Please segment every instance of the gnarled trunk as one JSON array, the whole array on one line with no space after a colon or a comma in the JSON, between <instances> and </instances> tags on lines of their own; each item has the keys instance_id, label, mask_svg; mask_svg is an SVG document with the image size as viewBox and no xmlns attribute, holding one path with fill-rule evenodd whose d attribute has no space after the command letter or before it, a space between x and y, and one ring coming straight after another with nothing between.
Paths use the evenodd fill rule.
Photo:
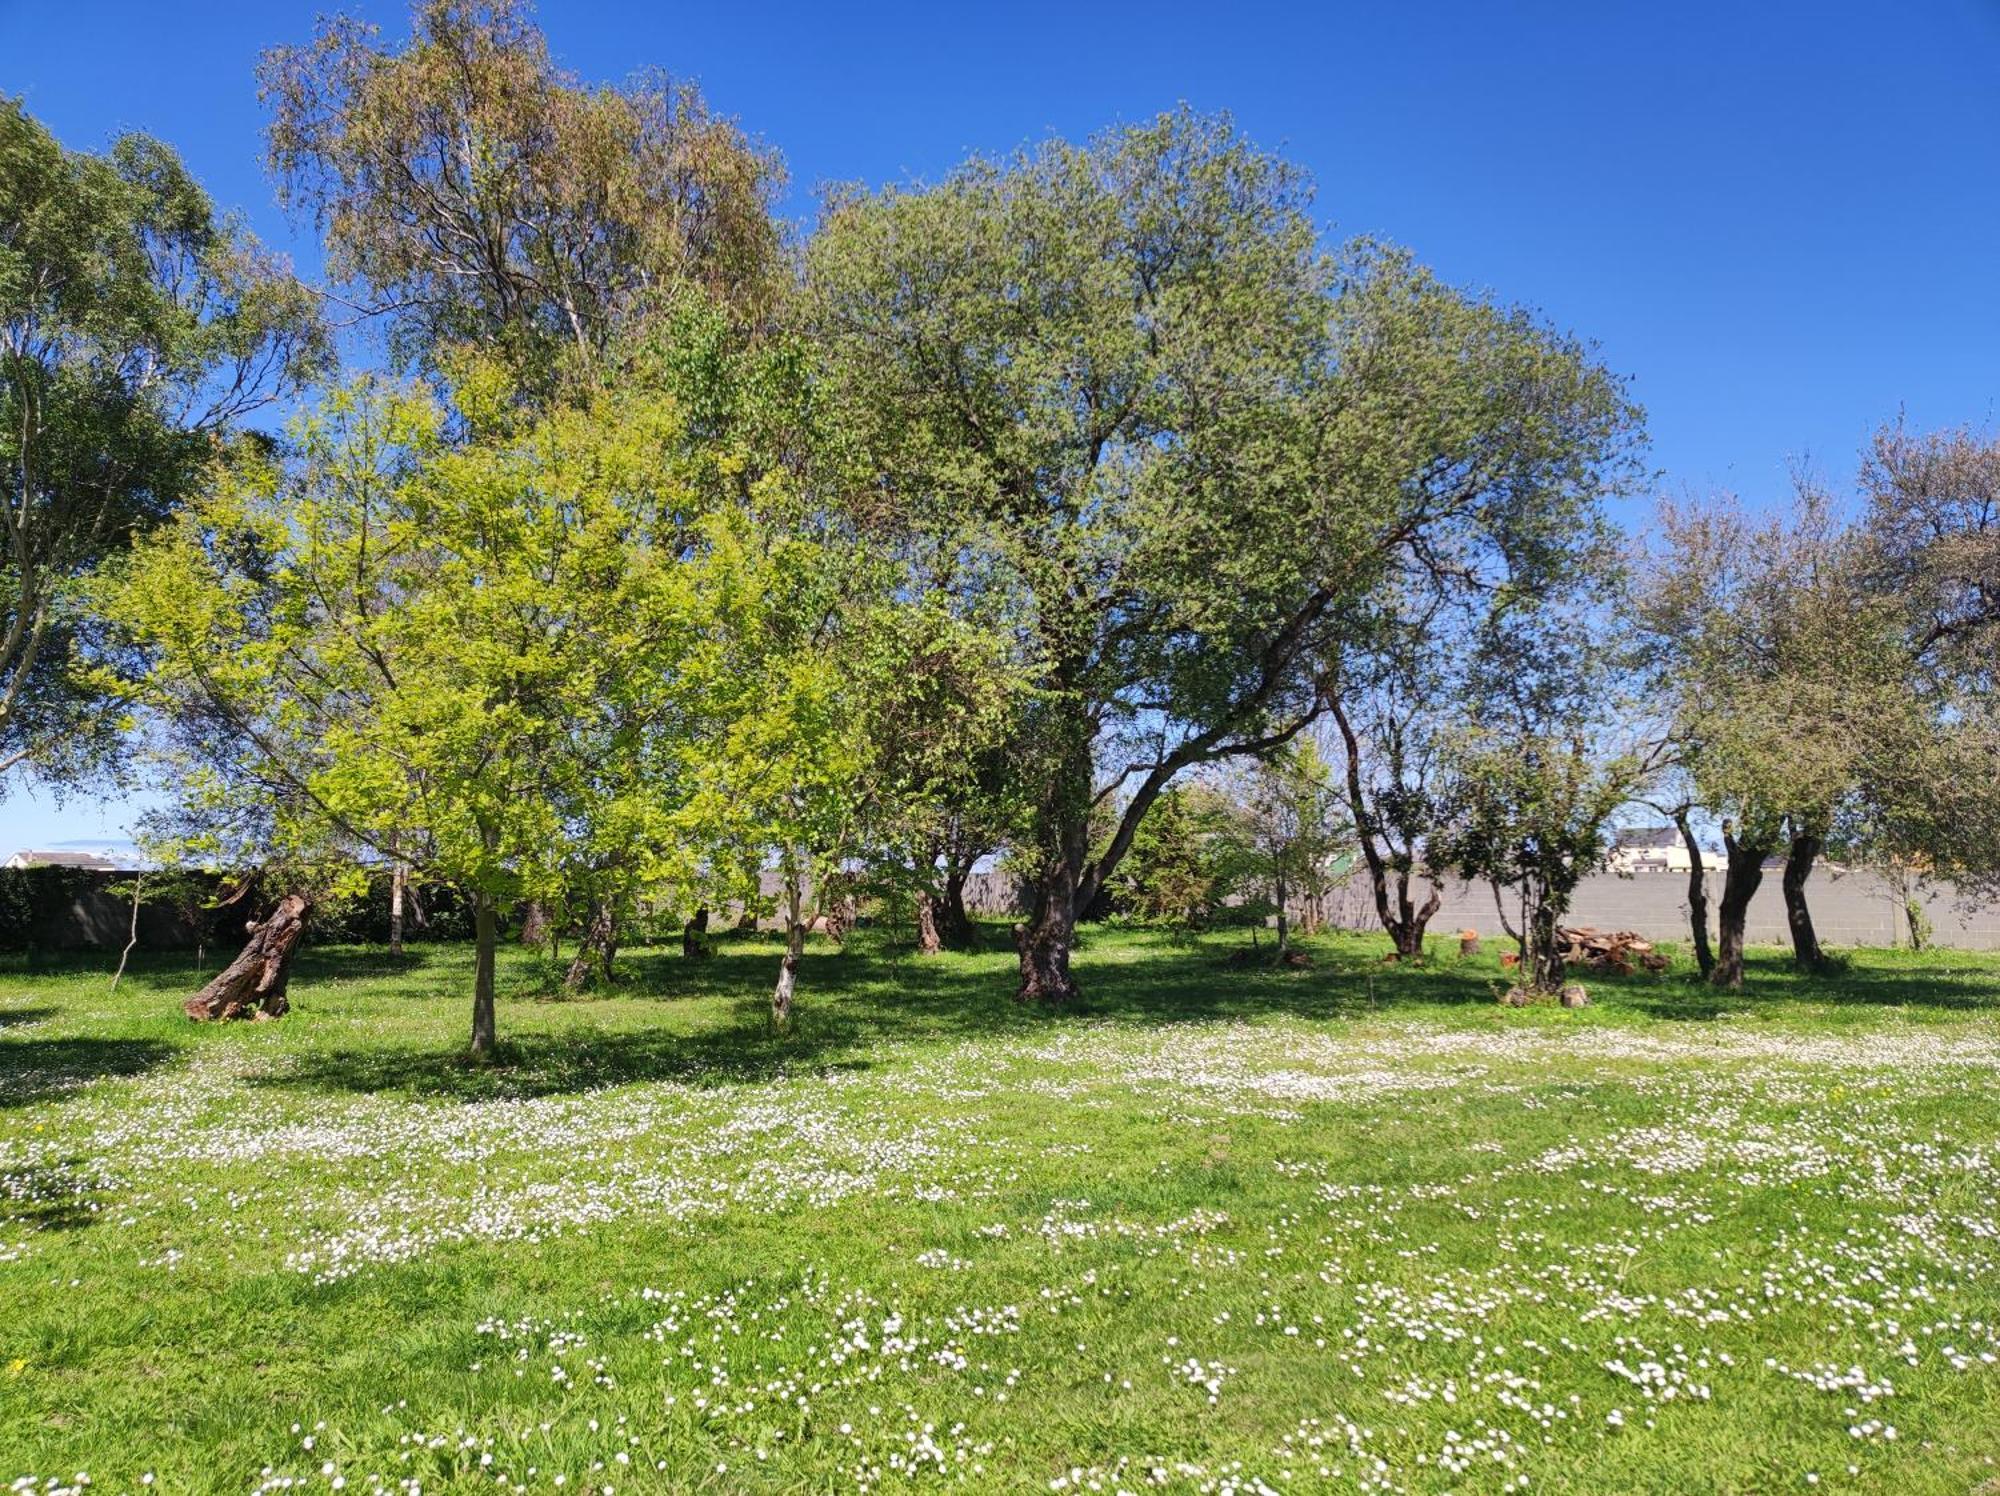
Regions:
<instances>
[{"instance_id":1,"label":"gnarled trunk","mask_svg":"<svg viewBox=\"0 0 2000 1496\"><path fill-rule=\"evenodd\" d=\"M600 901L592 906L591 915L585 933L565 974L564 989L573 992L581 990L588 979L593 960L602 957L607 982L610 974L610 957L615 948L615 916L609 901Z\"/></svg>"},{"instance_id":2,"label":"gnarled trunk","mask_svg":"<svg viewBox=\"0 0 2000 1496\"><path fill-rule=\"evenodd\" d=\"M1021 969L1017 1000L1067 1006L1080 996L1070 970L1070 958L1074 943L1076 916L1076 879L1074 870L1065 865L1052 872L1036 889L1028 921L1015 932Z\"/></svg>"},{"instance_id":3,"label":"gnarled trunk","mask_svg":"<svg viewBox=\"0 0 2000 1496\"><path fill-rule=\"evenodd\" d=\"M1824 842L1819 836L1806 832L1792 836L1781 879L1781 883L1796 966L1804 970L1817 970L1823 965L1824 959L1813 925L1805 894L1805 884Z\"/></svg>"},{"instance_id":4,"label":"gnarled trunk","mask_svg":"<svg viewBox=\"0 0 2000 1496\"><path fill-rule=\"evenodd\" d=\"M684 925L682 936L682 951L684 959L703 959L712 953L707 938L710 920L710 909L702 905Z\"/></svg>"},{"instance_id":5,"label":"gnarled trunk","mask_svg":"<svg viewBox=\"0 0 2000 1496\"><path fill-rule=\"evenodd\" d=\"M550 919L545 905L540 900L529 900L522 908L518 941L522 946L538 947L549 941L550 929Z\"/></svg>"},{"instance_id":6,"label":"gnarled trunk","mask_svg":"<svg viewBox=\"0 0 2000 1496\"><path fill-rule=\"evenodd\" d=\"M919 890L915 899L916 948L919 955L938 955L944 948L941 926L941 899L928 890Z\"/></svg>"},{"instance_id":7,"label":"gnarled trunk","mask_svg":"<svg viewBox=\"0 0 2000 1496\"><path fill-rule=\"evenodd\" d=\"M291 961L311 905L302 893L285 894L269 917L248 926L249 939L242 951L223 971L183 1005L188 1018L205 1021L241 1018L272 1019L288 1011L287 988Z\"/></svg>"},{"instance_id":8,"label":"gnarled trunk","mask_svg":"<svg viewBox=\"0 0 2000 1496\"><path fill-rule=\"evenodd\" d=\"M1691 938L1700 977L1707 979L1715 966L1715 955L1710 945L1708 919L1708 900L1705 879L1705 866L1699 842L1691 828L1687 811L1683 809L1674 813L1674 821L1680 832L1690 859L1690 869L1688 891Z\"/></svg>"},{"instance_id":9,"label":"gnarled trunk","mask_svg":"<svg viewBox=\"0 0 2000 1496\"><path fill-rule=\"evenodd\" d=\"M782 1031L789 1027L793 1010L798 968L804 949L808 926L803 917L801 883L796 871L787 874L787 928L786 951L782 959L778 980L773 990L772 1017L773 1026Z\"/></svg>"},{"instance_id":10,"label":"gnarled trunk","mask_svg":"<svg viewBox=\"0 0 2000 1496\"><path fill-rule=\"evenodd\" d=\"M939 912L940 937L948 947L959 950L970 949L978 943L978 931L966 907L964 893L970 870L970 865L948 864L942 888L942 903Z\"/></svg>"},{"instance_id":11,"label":"gnarled trunk","mask_svg":"<svg viewBox=\"0 0 2000 1496\"><path fill-rule=\"evenodd\" d=\"M1715 963L1709 979L1713 985L1729 990L1740 990L1742 984L1745 928L1748 908L1762 877L1762 862L1769 848L1762 844L1746 844L1738 841L1726 823L1724 834L1726 856L1725 883L1718 910L1718 942Z\"/></svg>"}]
</instances>

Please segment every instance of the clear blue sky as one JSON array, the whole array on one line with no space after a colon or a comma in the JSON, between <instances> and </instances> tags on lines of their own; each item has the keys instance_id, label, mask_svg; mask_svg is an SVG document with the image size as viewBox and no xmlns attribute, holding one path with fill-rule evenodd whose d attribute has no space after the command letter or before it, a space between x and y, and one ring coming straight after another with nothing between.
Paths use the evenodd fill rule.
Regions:
<instances>
[{"instance_id":1,"label":"clear blue sky","mask_svg":"<svg viewBox=\"0 0 2000 1496\"><path fill-rule=\"evenodd\" d=\"M562 62L593 80L655 64L698 80L713 102L784 153L793 177L786 212L807 220L819 183L936 177L965 155L1145 117L1178 101L1233 111L1249 133L1312 170L1330 233L1375 233L1408 245L1451 280L1534 305L1598 344L1647 408L1661 487L1771 497L1801 455L1844 483L1867 431L1904 408L1919 425L1993 421L2000 401L2000 0L1906 0L1902 4L1450 0L1403 4L666 5L550 0L540 17ZM262 46L307 38L325 1L0 0L0 91L15 93L70 146L95 148L126 127L172 141L213 193L312 273L318 254L278 213L262 171L253 66ZM118 834L116 808L0 802L0 856L18 845ZM350 5L400 36L401 4Z\"/></svg>"}]
</instances>

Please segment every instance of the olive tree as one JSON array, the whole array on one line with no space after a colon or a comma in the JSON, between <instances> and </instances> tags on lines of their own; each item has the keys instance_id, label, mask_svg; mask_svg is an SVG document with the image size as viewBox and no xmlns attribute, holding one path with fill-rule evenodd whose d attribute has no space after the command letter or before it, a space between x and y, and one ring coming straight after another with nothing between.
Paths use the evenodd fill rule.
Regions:
<instances>
[{"instance_id":1,"label":"olive tree","mask_svg":"<svg viewBox=\"0 0 2000 1496\"><path fill-rule=\"evenodd\" d=\"M1394 558L1448 568L1475 530L1543 527L1590 510L1622 472L1637 413L1586 350L1524 314L1451 292L1401 254L1366 245L1322 253L1299 172L1247 143L1228 122L1179 112L1078 145L1057 141L1003 162L972 160L934 188L836 193L808 247L804 321L824 361L826 388L874 473L866 495L886 524L900 524L988 558L1019 601L1017 646L1038 687L1023 720L1026 826L1014 851L1033 894L1019 938L1022 997L1062 1003L1077 993L1069 968L1075 923L1126 854L1151 807L1184 771L1285 744L1322 710L1322 668L1345 607L1374 587ZM1108 838L1091 837L1093 806L1119 807Z\"/></svg>"}]
</instances>

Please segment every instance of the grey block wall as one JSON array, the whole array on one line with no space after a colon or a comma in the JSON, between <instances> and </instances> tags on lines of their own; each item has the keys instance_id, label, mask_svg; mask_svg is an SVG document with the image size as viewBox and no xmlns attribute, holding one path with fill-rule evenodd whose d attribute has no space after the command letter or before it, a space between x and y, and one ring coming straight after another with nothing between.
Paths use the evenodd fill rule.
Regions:
<instances>
[{"instance_id":1,"label":"grey block wall","mask_svg":"<svg viewBox=\"0 0 2000 1496\"><path fill-rule=\"evenodd\" d=\"M1868 869L1832 869L1817 868L1807 883L1807 900L1819 938L1827 946L1891 946L1908 944L1908 931L1901 890L1893 879ZM1632 930L1651 940L1687 941L1689 933L1686 873L1645 873L1628 876L1600 872L1580 884L1568 923L1610 930ZM1935 945L1961 949L2000 949L2000 904L1964 900L1947 884L1922 891ZM1430 930L1440 935L1468 927L1487 937L1504 935L1489 887L1450 885ZM1778 869L1768 870L1751 904L1745 935L1751 944L1789 944ZM1328 918L1339 927L1360 930L1379 929L1365 878L1351 879L1329 903ZM1711 929L1723 882L1718 871L1707 874Z\"/></svg>"}]
</instances>

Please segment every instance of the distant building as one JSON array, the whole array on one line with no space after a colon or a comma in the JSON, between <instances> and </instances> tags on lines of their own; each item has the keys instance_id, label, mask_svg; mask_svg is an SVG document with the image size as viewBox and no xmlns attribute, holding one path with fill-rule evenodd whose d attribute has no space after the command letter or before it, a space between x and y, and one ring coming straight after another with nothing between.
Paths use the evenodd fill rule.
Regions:
<instances>
[{"instance_id":1,"label":"distant building","mask_svg":"<svg viewBox=\"0 0 2000 1496\"><path fill-rule=\"evenodd\" d=\"M1689 853L1677 827L1628 827L1617 830L1614 844L1607 857L1606 866L1613 872L1637 874L1651 872L1689 872L1692 865Z\"/></svg>"},{"instance_id":2,"label":"distant building","mask_svg":"<svg viewBox=\"0 0 2000 1496\"><path fill-rule=\"evenodd\" d=\"M12 870L49 866L98 871L121 871L120 864L97 853L78 851L50 850L21 850L12 855L1 867Z\"/></svg>"}]
</instances>

